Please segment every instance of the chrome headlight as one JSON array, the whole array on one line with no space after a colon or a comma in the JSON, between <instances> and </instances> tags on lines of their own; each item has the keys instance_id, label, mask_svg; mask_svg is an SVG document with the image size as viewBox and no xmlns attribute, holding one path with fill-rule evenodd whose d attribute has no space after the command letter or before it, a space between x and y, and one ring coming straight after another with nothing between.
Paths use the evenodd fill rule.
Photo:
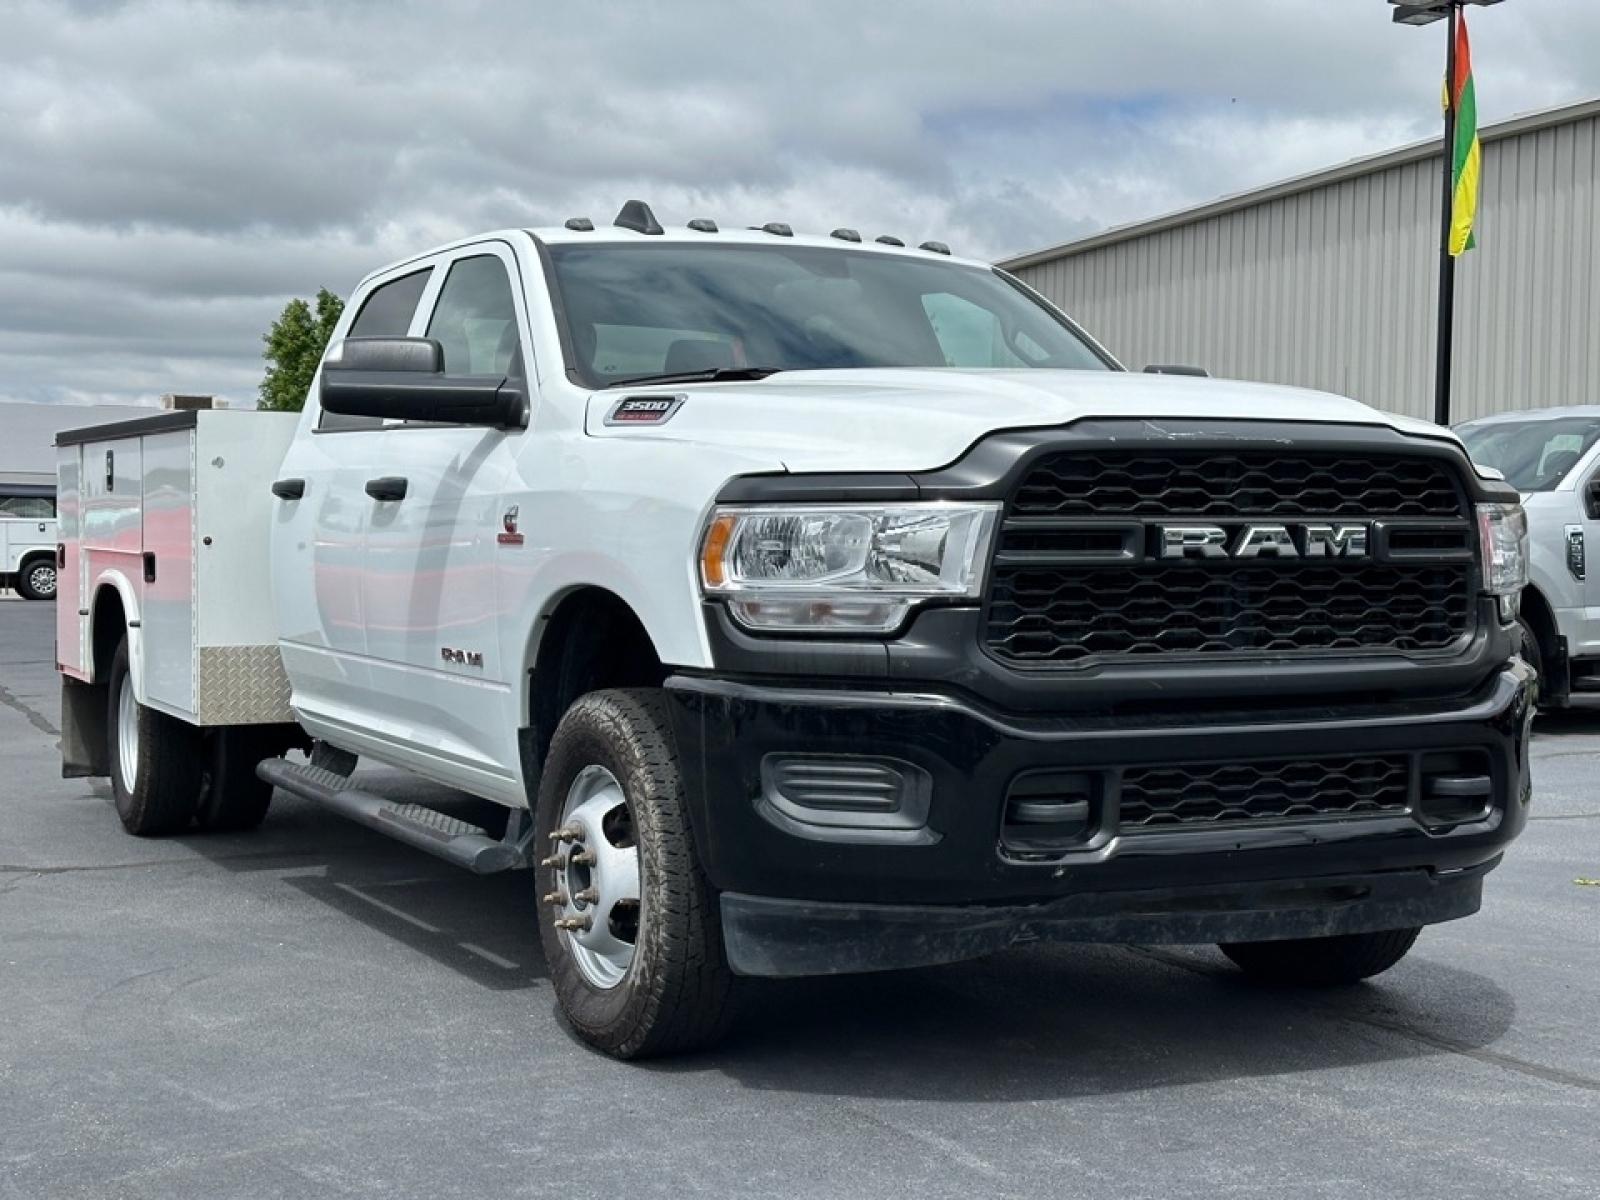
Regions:
<instances>
[{"instance_id":1,"label":"chrome headlight","mask_svg":"<svg viewBox=\"0 0 1600 1200\"><path fill-rule=\"evenodd\" d=\"M1519 504L1479 504L1476 509L1478 526L1482 576L1486 593L1497 595L1517 594L1528 583L1527 521L1525 512Z\"/></svg>"},{"instance_id":2,"label":"chrome headlight","mask_svg":"<svg viewBox=\"0 0 1600 1200\"><path fill-rule=\"evenodd\" d=\"M915 603L932 598L977 598L1000 506L996 504L919 503L888 506L840 506L721 508L714 511L701 541L700 576L705 594L726 598L735 620L752 629L887 632L899 627Z\"/></svg>"}]
</instances>

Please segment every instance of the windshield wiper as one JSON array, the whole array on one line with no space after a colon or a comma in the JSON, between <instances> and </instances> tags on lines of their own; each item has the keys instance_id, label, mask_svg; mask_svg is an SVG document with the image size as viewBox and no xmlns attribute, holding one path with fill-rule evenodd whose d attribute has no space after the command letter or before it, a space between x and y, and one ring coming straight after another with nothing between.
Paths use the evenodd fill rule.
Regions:
<instances>
[{"instance_id":1,"label":"windshield wiper","mask_svg":"<svg viewBox=\"0 0 1600 1200\"><path fill-rule=\"evenodd\" d=\"M645 385L716 381L742 381L759 380L780 372L782 368L745 366L747 367L720 367L701 370L638 376L608 384L607 389Z\"/></svg>"}]
</instances>

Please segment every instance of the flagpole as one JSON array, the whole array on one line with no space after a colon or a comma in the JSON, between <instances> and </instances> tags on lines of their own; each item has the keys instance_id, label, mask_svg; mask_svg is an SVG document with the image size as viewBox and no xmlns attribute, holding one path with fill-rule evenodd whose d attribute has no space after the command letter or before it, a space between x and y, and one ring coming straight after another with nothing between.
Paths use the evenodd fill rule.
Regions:
<instances>
[{"instance_id":1,"label":"flagpole","mask_svg":"<svg viewBox=\"0 0 1600 1200\"><path fill-rule=\"evenodd\" d=\"M1455 260L1450 251L1454 196L1454 157L1455 153L1457 28L1460 17L1460 0L1448 0L1448 39L1445 95L1447 99L1444 122L1440 256L1434 420L1439 426L1450 425L1451 364L1453 343Z\"/></svg>"}]
</instances>

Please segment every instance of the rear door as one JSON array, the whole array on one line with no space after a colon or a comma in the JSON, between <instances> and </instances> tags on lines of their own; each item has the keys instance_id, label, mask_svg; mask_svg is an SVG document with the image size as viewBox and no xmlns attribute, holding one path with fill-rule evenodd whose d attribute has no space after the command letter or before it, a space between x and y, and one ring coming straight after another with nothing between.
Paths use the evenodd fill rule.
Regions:
<instances>
[{"instance_id":1,"label":"rear door","mask_svg":"<svg viewBox=\"0 0 1600 1200\"><path fill-rule=\"evenodd\" d=\"M353 418L321 412L312 396L307 403L311 424L292 444L279 477L285 494L278 499L273 535L274 606L285 665L295 683L295 702L303 711L335 724L364 729L371 704L371 676L368 667L368 616L364 603L365 537L377 503L368 492L368 484L380 475L377 466L385 424L381 419ZM433 275L433 267L412 265L379 282L359 299L355 317L339 336L404 336L410 333Z\"/></svg>"}]
</instances>

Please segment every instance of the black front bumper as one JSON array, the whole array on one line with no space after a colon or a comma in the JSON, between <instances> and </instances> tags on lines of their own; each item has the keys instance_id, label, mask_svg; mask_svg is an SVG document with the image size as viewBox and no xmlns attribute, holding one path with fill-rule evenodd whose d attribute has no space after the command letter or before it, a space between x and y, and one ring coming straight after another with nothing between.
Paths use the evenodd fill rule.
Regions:
<instances>
[{"instance_id":1,"label":"black front bumper","mask_svg":"<svg viewBox=\"0 0 1600 1200\"><path fill-rule=\"evenodd\" d=\"M700 861L721 898L725 939L732 969L747 975L800 975L894 968L973 957L1031 937L1181 943L1306 937L1415 926L1469 915L1479 904L1482 877L1525 824L1529 791L1527 752L1532 676L1516 659L1465 699L1229 719L1223 714L1147 724L999 713L952 692L800 688L680 674L667 683ZM1129 833L1117 827L1117 780L1126 766L1327 759L1331 751L1409 758L1414 800L1425 755L1471 750L1488 761L1494 787L1479 817L1441 828L1414 812L1209 825ZM886 834L798 824L773 809L762 765L789 754L904 763L926 786L920 827ZM1017 854L1002 839L1006 798L1018 776L1039 770L1089 772L1107 780L1102 835L1056 855Z\"/></svg>"}]
</instances>

